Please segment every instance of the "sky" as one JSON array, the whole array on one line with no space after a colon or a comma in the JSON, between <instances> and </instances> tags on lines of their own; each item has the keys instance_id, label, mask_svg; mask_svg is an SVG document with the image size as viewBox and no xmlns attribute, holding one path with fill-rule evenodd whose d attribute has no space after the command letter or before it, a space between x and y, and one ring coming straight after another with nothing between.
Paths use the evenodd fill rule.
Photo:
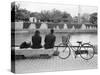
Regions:
<instances>
[{"instance_id":1,"label":"sky","mask_svg":"<svg viewBox=\"0 0 100 75\"><path fill-rule=\"evenodd\" d=\"M80 14L86 13L90 14L94 12L95 12L99 11L97 9L97 7L93 6L87 6L75 5L61 4L45 3L35 3L37 2L33 3L35 2L23 1L18 1L20 2L15 2L20 5L20 8L26 9L32 12L40 12L42 10L49 10L56 9L61 11L65 11L71 14L72 17L73 15L73 17L78 15L78 12L80 12Z\"/></svg>"}]
</instances>

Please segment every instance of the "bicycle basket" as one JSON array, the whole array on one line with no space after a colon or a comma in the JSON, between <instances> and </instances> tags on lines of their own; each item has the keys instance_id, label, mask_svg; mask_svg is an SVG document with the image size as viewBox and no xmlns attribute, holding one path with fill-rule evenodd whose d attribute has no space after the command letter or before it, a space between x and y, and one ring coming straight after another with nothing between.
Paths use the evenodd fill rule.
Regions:
<instances>
[{"instance_id":1,"label":"bicycle basket","mask_svg":"<svg viewBox=\"0 0 100 75\"><path fill-rule=\"evenodd\" d=\"M63 45L67 45L69 42L70 37L68 36L62 36L62 41Z\"/></svg>"}]
</instances>

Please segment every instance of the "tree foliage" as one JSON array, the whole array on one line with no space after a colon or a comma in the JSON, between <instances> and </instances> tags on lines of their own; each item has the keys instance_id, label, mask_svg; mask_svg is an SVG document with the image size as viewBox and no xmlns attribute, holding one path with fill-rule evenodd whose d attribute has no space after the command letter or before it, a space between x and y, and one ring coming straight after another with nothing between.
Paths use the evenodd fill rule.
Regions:
<instances>
[{"instance_id":1,"label":"tree foliage","mask_svg":"<svg viewBox=\"0 0 100 75\"><path fill-rule=\"evenodd\" d=\"M90 16L90 20L89 18L90 23L95 24L97 24L97 12L94 12L96 13L92 13Z\"/></svg>"},{"instance_id":2,"label":"tree foliage","mask_svg":"<svg viewBox=\"0 0 100 75\"><path fill-rule=\"evenodd\" d=\"M22 20L28 21L28 20L30 16L30 12L29 11L25 9L21 9L19 4L16 4L16 2L12 2L11 5L11 21L15 21Z\"/></svg>"},{"instance_id":3,"label":"tree foliage","mask_svg":"<svg viewBox=\"0 0 100 75\"><path fill-rule=\"evenodd\" d=\"M63 20L68 20L68 21L72 20L72 19L71 15L66 12L62 12L59 10L54 9L50 11L49 10L47 11L41 11L39 14L39 19L42 21L46 21L57 22L61 22L62 20L65 21Z\"/></svg>"},{"instance_id":4,"label":"tree foliage","mask_svg":"<svg viewBox=\"0 0 100 75\"><path fill-rule=\"evenodd\" d=\"M19 20L28 21L29 19L29 17L35 17L39 20L45 22L63 22L61 21L67 22L71 22L72 20L72 18L70 14L64 11L65 12L58 10L54 9L50 10L43 10L40 12L31 12L25 9L20 8L20 5L15 3L16 2L12 2L11 5L11 16L13 17L12 20L19 21Z\"/></svg>"},{"instance_id":5,"label":"tree foliage","mask_svg":"<svg viewBox=\"0 0 100 75\"><path fill-rule=\"evenodd\" d=\"M89 23L89 19L90 17L88 13L84 13L81 17L81 22L84 23Z\"/></svg>"}]
</instances>

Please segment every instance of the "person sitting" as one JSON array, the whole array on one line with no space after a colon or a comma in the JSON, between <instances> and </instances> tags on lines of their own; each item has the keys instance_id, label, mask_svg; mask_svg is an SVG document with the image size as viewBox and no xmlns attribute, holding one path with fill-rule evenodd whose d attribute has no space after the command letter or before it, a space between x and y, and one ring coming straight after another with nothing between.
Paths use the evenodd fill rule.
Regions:
<instances>
[{"instance_id":1,"label":"person sitting","mask_svg":"<svg viewBox=\"0 0 100 75\"><path fill-rule=\"evenodd\" d=\"M34 49L42 48L41 42L41 38L42 39L40 35L40 31L36 30L34 36L32 36L32 44L31 48L36 48Z\"/></svg>"},{"instance_id":2,"label":"person sitting","mask_svg":"<svg viewBox=\"0 0 100 75\"><path fill-rule=\"evenodd\" d=\"M54 31L55 30L51 29L49 34L45 36L45 38L44 43L45 41L44 47L45 49L49 49L54 47L54 45L56 38L54 34L53 35Z\"/></svg>"}]
</instances>

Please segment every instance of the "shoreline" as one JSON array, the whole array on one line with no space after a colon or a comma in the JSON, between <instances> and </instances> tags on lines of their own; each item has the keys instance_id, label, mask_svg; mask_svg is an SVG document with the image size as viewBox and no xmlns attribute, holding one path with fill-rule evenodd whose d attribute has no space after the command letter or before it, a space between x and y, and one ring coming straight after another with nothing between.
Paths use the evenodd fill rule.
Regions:
<instances>
[{"instance_id":1,"label":"shoreline","mask_svg":"<svg viewBox=\"0 0 100 75\"><path fill-rule=\"evenodd\" d=\"M71 34L76 33L89 33L94 34L92 33L97 34L97 30L76 30L78 29L74 30L68 29L69 30L63 29L57 30L56 28L55 33L73 33ZM31 30L26 29L22 30L14 30L16 31L12 30L11 32L13 35L13 33L17 34L26 33L33 33L37 30L38 30L42 33L49 33L49 30L51 29L33 29Z\"/></svg>"}]
</instances>

